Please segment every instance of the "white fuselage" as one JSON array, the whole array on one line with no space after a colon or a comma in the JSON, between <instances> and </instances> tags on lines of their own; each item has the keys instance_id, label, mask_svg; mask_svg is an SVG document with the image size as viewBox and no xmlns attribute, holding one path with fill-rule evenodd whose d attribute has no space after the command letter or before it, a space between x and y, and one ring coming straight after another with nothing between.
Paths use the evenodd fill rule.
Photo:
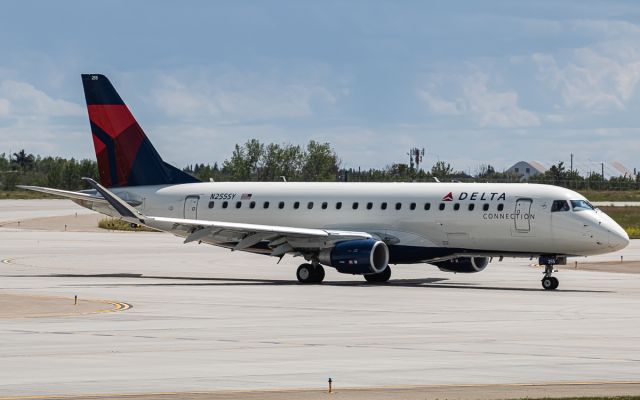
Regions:
<instances>
[{"instance_id":1,"label":"white fuselage","mask_svg":"<svg viewBox=\"0 0 640 400\"><path fill-rule=\"evenodd\" d=\"M261 183L253 182L215 183L211 182L163 186L112 188L121 197L141 204L137 207L146 215L214 221L237 222L305 228L336 229L364 231L375 235L389 244L393 263L417 262L452 253L460 254L532 256L543 254L560 255L589 255L607 253L623 248L628 244L628 236L622 228L600 210L570 210L552 212L553 201L585 200L580 194L560 187L532 184L446 183Z\"/></svg>"}]
</instances>

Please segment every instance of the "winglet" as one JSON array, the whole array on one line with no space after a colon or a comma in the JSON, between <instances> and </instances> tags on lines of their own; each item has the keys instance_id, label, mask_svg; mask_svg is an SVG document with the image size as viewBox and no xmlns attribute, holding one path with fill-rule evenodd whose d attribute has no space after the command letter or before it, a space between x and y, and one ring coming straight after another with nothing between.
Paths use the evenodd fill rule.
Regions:
<instances>
[{"instance_id":1,"label":"winglet","mask_svg":"<svg viewBox=\"0 0 640 400\"><path fill-rule=\"evenodd\" d=\"M86 182L102 195L105 200L120 214L122 218L130 222L139 222L144 224L144 215L142 214L136 209L91 178L83 177L82 180Z\"/></svg>"}]
</instances>

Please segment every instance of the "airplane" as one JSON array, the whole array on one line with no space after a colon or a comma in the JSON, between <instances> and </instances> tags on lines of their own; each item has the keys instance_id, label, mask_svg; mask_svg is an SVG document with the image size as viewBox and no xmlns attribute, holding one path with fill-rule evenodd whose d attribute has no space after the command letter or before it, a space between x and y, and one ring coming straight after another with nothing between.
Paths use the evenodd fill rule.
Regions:
<instances>
[{"instance_id":1,"label":"airplane","mask_svg":"<svg viewBox=\"0 0 640 400\"><path fill-rule=\"evenodd\" d=\"M281 258L286 255L300 256L306 261L297 268L296 277L303 284L321 283L325 276L324 265L345 274L362 275L368 283L382 284L391 278L391 265L425 263L434 265L444 271L458 273L476 273L484 270L493 258L513 257L536 258L544 268L542 287L546 290L558 289L559 281L553 274L555 265L566 264L567 257L597 255L616 251L628 246L629 238L624 229L602 211L592 206L584 196L564 188L548 185L520 183L413 183L203 182L164 161L154 147L107 77L99 74L83 74L82 79L99 172L99 183L90 178L83 178L93 189L73 191L33 186L21 186L27 189L65 197L88 209L182 237L185 243L197 242Z\"/></svg>"}]
</instances>

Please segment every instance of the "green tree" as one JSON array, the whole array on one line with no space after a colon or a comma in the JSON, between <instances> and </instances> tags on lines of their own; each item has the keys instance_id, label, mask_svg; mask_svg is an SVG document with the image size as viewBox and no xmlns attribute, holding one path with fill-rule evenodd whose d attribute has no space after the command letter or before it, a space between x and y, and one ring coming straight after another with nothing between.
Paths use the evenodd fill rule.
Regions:
<instances>
[{"instance_id":1,"label":"green tree","mask_svg":"<svg viewBox=\"0 0 640 400\"><path fill-rule=\"evenodd\" d=\"M19 153L14 153L11 162L13 164L23 171L32 168L35 158L33 154L27 154L25 150L23 149L18 152Z\"/></svg>"},{"instance_id":2,"label":"green tree","mask_svg":"<svg viewBox=\"0 0 640 400\"><path fill-rule=\"evenodd\" d=\"M312 140L308 143L304 159L304 163L302 167L302 175L301 177L303 181L335 181L338 173L339 165L339 161L335 153L329 143L319 143Z\"/></svg>"},{"instance_id":3,"label":"green tree","mask_svg":"<svg viewBox=\"0 0 640 400\"><path fill-rule=\"evenodd\" d=\"M432 175L440 180L444 180L450 177L453 173L453 169L450 164L443 161L437 161L433 166L431 170Z\"/></svg>"}]
</instances>

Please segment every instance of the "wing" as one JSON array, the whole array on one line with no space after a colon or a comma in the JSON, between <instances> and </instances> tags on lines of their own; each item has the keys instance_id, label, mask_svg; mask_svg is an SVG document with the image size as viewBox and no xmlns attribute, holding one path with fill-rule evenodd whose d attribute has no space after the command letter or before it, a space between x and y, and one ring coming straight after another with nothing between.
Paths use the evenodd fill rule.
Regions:
<instances>
[{"instance_id":1,"label":"wing","mask_svg":"<svg viewBox=\"0 0 640 400\"><path fill-rule=\"evenodd\" d=\"M261 252L274 256L281 256L290 252L316 251L325 248L332 247L336 242L358 239L369 239L375 237L366 232L305 228L269 225L200 220L147 216L141 213L126 201L120 198L90 178L82 178L91 185L114 210L119 214L120 218L132 223L139 223L159 230L166 231L185 238L184 243L197 241L230 247L235 250L247 250L261 243L266 243Z\"/></svg>"},{"instance_id":2,"label":"wing","mask_svg":"<svg viewBox=\"0 0 640 400\"><path fill-rule=\"evenodd\" d=\"M184 243L196 241L228 246L235 250L246 250L263 242L269 243L261 252L274 256L280 256L289 252L319 249L331 247L337 242L356 239L368 239L374 237L370 234L365 232L318 229L268 225L212 221L159 217L145 217L145 224L160 230L172 232L177 235L185 237Z\"/></svg>"}]
</instances>

